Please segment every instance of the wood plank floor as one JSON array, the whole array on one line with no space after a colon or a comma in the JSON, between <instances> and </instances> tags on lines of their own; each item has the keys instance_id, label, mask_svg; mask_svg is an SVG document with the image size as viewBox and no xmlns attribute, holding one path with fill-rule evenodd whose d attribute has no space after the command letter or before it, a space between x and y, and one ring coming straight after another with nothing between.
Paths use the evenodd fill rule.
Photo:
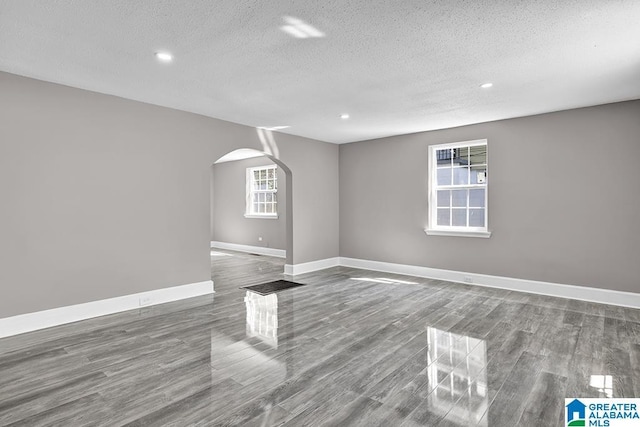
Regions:
<instances>
[{"instance_id":1,"label":"wood plank floor","mask_svg":"<svg viewBox=\"0 0 640 427\"><path fill-rule=\"evenodd\" d=\"M0 426L275 426L469 426L562 425L564 397L634 397L640 394L640 311L603 305L340 267L294 277L305 285L262 297L238 287L282 279L283 260L225 251L212 252L212 269L216 291L215 295L144 308L0 340Z\"/></svg>"}]
</instances>

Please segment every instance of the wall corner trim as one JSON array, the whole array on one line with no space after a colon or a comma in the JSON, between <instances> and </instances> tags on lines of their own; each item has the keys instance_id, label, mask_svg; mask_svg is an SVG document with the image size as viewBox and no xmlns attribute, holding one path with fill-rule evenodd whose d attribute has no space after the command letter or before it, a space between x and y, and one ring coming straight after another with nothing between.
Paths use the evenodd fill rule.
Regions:
<instances>
[{"instance_id":1,"label":"wall corner trim","mask_svg":"<svg viewBox=\"0 0 640 427\"><path fill-rule=\"evenodd\" d=\"M155 290L84 303L14 316L0 319L0 338L11 336L88 319L116 313L179 300L214 293L213 280L194 283Z\"/></svg>"},{"instance_id":2,"label":"wall corner trim","mask_svg":"<svg viewBox=\"0 0 640 427\"><path fill-rule=\"evenodd\" d=\"M247 253L256 254L275 257L282 258L286 258L286 250L271 248L238 244L214 241L211 241L211 248L223 249L230 250Z\"/></svg>"},{"instance_id":3,"label":"wall corner trim","mask_svg":"<svg viewBox=\"0 0 640 427\"><path fill-rule=\"evenodd\" d=\"M289 264L285 264L284 273L286 275L298 275L312 272L329 268L339 266L340 264L340 257L335 257L293 265Z\"/></svg>"},{"instance_id":4,"label":"wall corner trim","mask_svg":"<svg viewBox=\"0 0 640 427\"><path fill-rule=\"evenodd\" d=\"M640 293L634 293L590 287L505 277L455 271L409 265L358 259L344 257L340 257L340 266L370 270L460 283L471 286L482 286L550 296L640 309Z\"/></svg>"}]
</instances>

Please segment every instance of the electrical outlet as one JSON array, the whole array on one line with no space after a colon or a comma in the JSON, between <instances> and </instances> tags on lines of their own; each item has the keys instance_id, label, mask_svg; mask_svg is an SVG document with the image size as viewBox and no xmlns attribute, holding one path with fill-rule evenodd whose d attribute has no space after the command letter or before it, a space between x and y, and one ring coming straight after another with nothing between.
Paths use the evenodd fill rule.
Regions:
<instances>
[{"instance_id":1,"label":"electrical outlet","mask_svg":"<svg viewBox=\"0 0 640 427\"><path fill-rule=\"evenodd\" d=\"M263 241L263 239L260 235L260 237L258 237L258 241L261 242Z\"/></svg>"},{"instance_id":2,"label":"electrical outlet","mask_svg":"<svg viewBox=\"0 0 640 427\"><path fill-rule=\"evenodd\" d=\"M463 279L464 282L467 283L473 283L473 278L470 276L464 276Z\"/></svg>"},{"instance_id":3,"label":"electrical outlet","mask_svg":"<svg viewBox=\"0 0 640 427\"><path fill-rule=\"evenodd\" d=\"M143 296L139 298L139 306L144 306L149 305L152 303L152 299L151 296Z\"/></svg>"}]
</instances>

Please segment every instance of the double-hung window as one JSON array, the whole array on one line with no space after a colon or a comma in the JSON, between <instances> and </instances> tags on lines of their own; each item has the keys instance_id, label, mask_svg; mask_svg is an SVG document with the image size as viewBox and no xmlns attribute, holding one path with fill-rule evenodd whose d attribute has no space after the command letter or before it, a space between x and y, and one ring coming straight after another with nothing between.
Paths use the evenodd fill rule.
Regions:
<instances>
[{"instance_id":1,"label":"double-hung window","mask_svg":"<svg viewBox=\"0 0 640 427\"><path fill-rule=\"evenodd\" d=\"M429 224L425 232L429 235L441 235L479 237L491 237L488 228L488 216L487 203L488 199L487 152L487 139L429 146Z\"/></svg>"},{"instance_id":2,"label":"double-hung window","mask_svg":"<svg viewBox=\"0 0 640 427\"><path fill-rule=\"evenodd\" d=\"M259 166L246 169L246 208L245 217L250 218L278 218L277 203L277 165Z\"/></svg>"}]
</instances>

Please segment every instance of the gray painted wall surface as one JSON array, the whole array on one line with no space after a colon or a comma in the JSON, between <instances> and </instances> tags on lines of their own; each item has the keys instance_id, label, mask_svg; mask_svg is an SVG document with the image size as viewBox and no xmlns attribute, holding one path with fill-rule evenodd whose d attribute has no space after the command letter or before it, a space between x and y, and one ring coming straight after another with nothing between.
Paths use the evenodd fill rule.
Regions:
<instances>
[{"instance_id":1,"label":"gray painted wall surface","mask_svg":"<svg viewBox=\"0 0 640 427\"><path fill-rule=\"evenodd\" d=\"M212 209L213 214L212 233L212 240L216 241L246 245L267 247L286 250L286 195L285 174L281 168L277 168L278 186L277 198L278 202L278 219L245 218L246 200L246 169L250 167L263 166L274 164L271 160L264 156L262 157L221 163L213 165L213 186ZM262 241L258 241L258 237L263 237Z\"/></svg>"},{"instance_id":2,"label":"gray painted wall surface","mask_svg":"<svg viewBox=\"0 0 640 427\"><path fill-rule=\"evenodd\" d=\"M256 129L188 113L12 75L0 72L0 261L0 318L30 312L179 285L210 280L210 165L221 156L237 148L262 149ZM338 149L335 145L284 134L274 134L282 161L291 169L293 176L292 208L294 212L291 261L295 264L338 256Z\"/></svg>"},{"instance_id":3,"label":"gray painted wall surface","mask_svg":"<svg viewBox=\"0 0 640 427\"><path fill-rule=\"evenodd\" d=\"M640 197L628 198L629 194L640 195L640 100L607 105L349 144L340 146L340 256L468 272L580 285L640 293ZM454 237L426 236L423 231L427 224L427 149L428 145L488 138L489 228L493 233L490 239Z\"/></svg>"}]
</instances>

